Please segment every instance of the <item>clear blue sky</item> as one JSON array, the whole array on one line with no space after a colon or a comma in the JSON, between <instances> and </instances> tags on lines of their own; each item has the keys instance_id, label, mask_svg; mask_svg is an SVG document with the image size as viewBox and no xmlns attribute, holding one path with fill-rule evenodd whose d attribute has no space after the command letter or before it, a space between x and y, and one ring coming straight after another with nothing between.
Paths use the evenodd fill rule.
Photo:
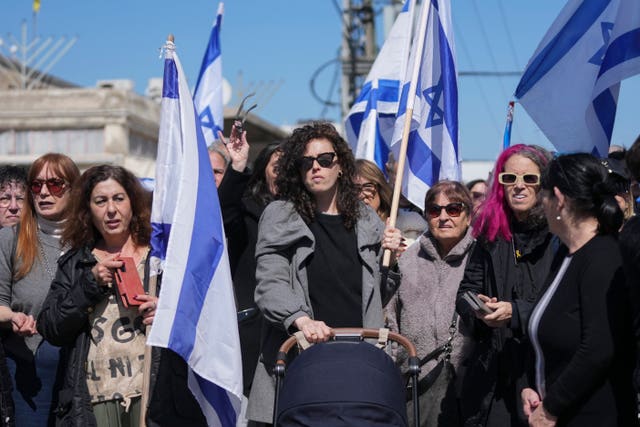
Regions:
<instances>
[{"instance_id":1,"label":"clear blue sky","mask_svg":"<svg viewBox=\"0 0 640 427\"><path fill-rule=\"evenodd\" d=\"M191 86L195 84L202 56L218 4L215 0L194 0L182 1L152 0L66 1L42 0L40 13L37 18L37 33L42 36L78 36L78 42L50 72L56 76L83 86L94 86L98 80L120 78L133 79L137 93L144 93L149 78L162 76L162 63L157 52L170 32L175 35L178 52ZM262 105L258 114L276 125L294 124L301 119L319 118L324 107L311 96L309 81L313 74L322 64L336 57L340 46L341 20L331 0L228 0L225 5L222 33L223 74L235 89L263 82L262 89L270 81L283 83L268 103ZM452 0L452 18L455 28L457 63L459 71L515 71L523 69L540 40L564 4L562 0ZM518 82L518 77L459 77L459 98L460 146L463 159L493 159L500 150L507 103ZM636 77L623 82L612 143L629 146L640 132L635 99L640 93L640 79ZM21 20L26 20L31 37L32 27L31 0L4 0L0 14L0 37L10 33L19 38ZM517 104L512 142L538 143L549 147L549 143ZM324 95L328 92L335 68L330 67L318 76L318 91ZM325 119L340 120L340 113L336 107L326 111ZM337 86L332 99L339 101Z\"/></svg>"}]
</instances>

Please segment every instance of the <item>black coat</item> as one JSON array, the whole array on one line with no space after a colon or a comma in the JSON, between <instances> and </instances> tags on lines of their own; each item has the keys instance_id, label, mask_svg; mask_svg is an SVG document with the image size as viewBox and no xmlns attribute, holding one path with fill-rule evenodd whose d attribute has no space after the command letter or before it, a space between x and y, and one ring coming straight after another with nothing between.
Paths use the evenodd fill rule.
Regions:
<instances>
[{"instance_id":1,"label":"black coat","mask_svg":"<svg viewBox=\"0 0 640 427\"><path fill-rule=\"evenodd\" d=\"M15 425L14 412L14 402L12 397L13 383L6 361L4 351L4 347L0 341L0 418L0 426L5 427L10 427Z\"/></svg>"},{"instance_id":2,"label":"black coat","mask_svg":"<svg viewBox=\"0 0 640 427\"><path fill-rule=\"evenodd\" d=\"M458 291L456 308L462 319L471 330L476 343L474 351L463 363L467 368L461 391L461 413L466 426L484 426L491 404L497 392L504 399L514 419L522 416L520 409L519 388L526 381L527 361L530 353L526 331L529 316L550 269L557 240L553 239L546 226L514 233L513 243L499 238L492 243L480 238L471 255ZM490 328L477 318L469 305L460 296L467 290L512 303L512 318L508 327ZM504 420L504 425L511 425L511 420Z\"/></svg>"},{"instance_id":3,"label":"black coat","mask_svg":"<svg viewBox=\"0 0 640 427\"><path fill-rule=\"evenodd\" d=\"M620 247L627 284L627 291L632 310L633 331L635 335L636 353L638 359L634 376L634 385L637 391L640 391L640 216L635 216L628 221L624 226L619 236Z\"/></svg>"},{"instance_id":4,"label":"black coat","mask_svg":"<svg viewBox=\"0 0 640 427\"><path fill-rule=\"evenodd\" d=\"M250 176L247 172L241 173L229 168L224 177L218 190L226 236L228 243L228 251L237 309L239 313L239 332L241 348L243 369L243 395L248 396L250 391L256 367L260 353L261 331L263 323L263 317L254 300L254 295L256 284L255 273L256 269L255 250L258 232L258 223L266 205L245 194Z\"/></svg>"},{"instance_id":5,"label":"black coat","mask_svg":"<svg viewBox=\"0 0 640 427\"><path fill-rule=\"evenodd\" d=\"M90 341L90 331L89 314L95 305L108 296L111 290L98 285L90 269L97 263L89 247L67 251L58 261L58 270L37 320L38 331L45 339L54 345L62 347L59 369L63 370L63 378L57 405L54 410L57 425L85 427L96 426L96 420L93 414L86 378L87 376L86 365ZM197 403L187 388L186 377L186 365L179 356L169 350L154 349L152 359L150 383L151 387L149 409L147 413L147 426L174 425L206 426L206 423Z\"/></svg>"}]
</instances>

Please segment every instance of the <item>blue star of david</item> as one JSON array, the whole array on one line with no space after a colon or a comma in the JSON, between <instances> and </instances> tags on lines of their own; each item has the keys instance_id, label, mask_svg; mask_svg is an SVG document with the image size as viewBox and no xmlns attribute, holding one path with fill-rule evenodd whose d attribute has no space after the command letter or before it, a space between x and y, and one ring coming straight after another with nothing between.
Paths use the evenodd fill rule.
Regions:
<instances>
[{"instance_id":1,"label":"blue star of david","mask_svg":"<svg viewBox=\"0 0 640 427\"><path fill-rule=\"evenodd\" d=\"M595 65L600 66L603 60L610 41L611 35L613 28L613 23L609 22L602 22L601 25L602 36L603 40L603 44L597 52L590 58L588 62Z\"/></svg>"},{"instance_id":2,"label":"blue star of david","mask_svg":"<svg viewBox=\"0 0 640 427\"><path fill-rule=\"evenodd\" d=\"M207 106L199 115L200 120L201 122L201 126L207 128L211 129L214 133L215 135L215 131L219 128L216 124L212 114L209 106Z\"/></svg>"},{"instance_id":3,"label":"blue star of david","mask_svg":"<svg viewBox=\"0 0 640 427\"><path fill-rule=\"evenodd\" d=\"M430 108L425 129L431 127L436 126L444 124L443 123L444 112L439 106L440 99L443 92L442 76L436 85L426 89L423 91L423 95Z\"/></svg>"}]
</instances>

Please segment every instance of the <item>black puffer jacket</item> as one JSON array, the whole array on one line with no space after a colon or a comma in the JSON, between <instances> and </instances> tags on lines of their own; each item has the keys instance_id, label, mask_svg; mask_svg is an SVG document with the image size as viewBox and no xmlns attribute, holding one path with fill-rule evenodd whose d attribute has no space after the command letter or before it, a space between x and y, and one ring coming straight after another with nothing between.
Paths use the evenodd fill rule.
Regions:
<instances>
[{"instance_id":1,"label":"black puffer jacket","mask_svg":"<svg viewBox=\"0 0 640 427\"><path fill-rule=\"evenodd\" d=\"M62 348L60 363L63 374L62 385L56 409L56 424L60 426L80 426L85 427L96 426L96 420L93 414L86 378L86 364L90 341L90 330L89 315L95 306L112 292L109 288L99 286L90 270L97 262L89 246L69 251L58 260L58 270L37 320L38 331L47 341ZM206 426L206 422L197 403L187 388L187 366L178 355L168 350L154 349L151 362L150 399L147 421L148 426L168 426L175 425ZM145 277L148 277L148 261L145 270Z\"/></svg>"}]
</instances>

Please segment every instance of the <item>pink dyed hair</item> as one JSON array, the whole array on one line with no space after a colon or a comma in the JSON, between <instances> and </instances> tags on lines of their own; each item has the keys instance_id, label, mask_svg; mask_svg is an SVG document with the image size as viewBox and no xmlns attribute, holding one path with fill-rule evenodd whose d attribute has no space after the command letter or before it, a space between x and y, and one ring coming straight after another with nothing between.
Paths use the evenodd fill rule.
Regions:
<instances>
[{"instance_id":1,"label":"pink dyed hair","mask_svg":"<svg viewBox=\"0 0 640 427\"><path fill-rule=\"evenodd\" d=\"M473 222L473 233L474 237L482 236L491 243L499 237L511 242L512 236L510 228L510 223L513 215L506 201L503 186L499 183L498 178L499 173L503 172L506 161L512 156L517 154L532 160L539 168L541 173L546 166L549 160L549 156L541 149L537 147L523 144L518 144L510 147L503 151L497 159L494 168L488 195L480 211L476 216Z\"/></svg>"}]
</instances>

